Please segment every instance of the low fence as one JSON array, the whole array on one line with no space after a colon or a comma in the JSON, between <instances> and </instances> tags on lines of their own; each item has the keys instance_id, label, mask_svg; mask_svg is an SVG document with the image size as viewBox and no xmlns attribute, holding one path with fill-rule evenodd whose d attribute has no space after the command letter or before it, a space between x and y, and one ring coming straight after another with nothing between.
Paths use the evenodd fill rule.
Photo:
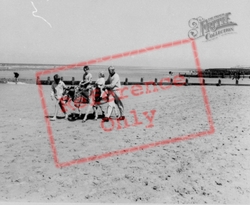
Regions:
<instances>
[{"instance_id":1,"label":"low fence","mask_svg":"<svg viewBox=\"0 0 250 205\"><path fill-rule=\"evenodd\" d=\"M152 84L157 85L158 83L157 79L156 77L154 81L150 81L144 82L142 77L140 81L141 82L129 82L127 77L124 82L121 82L122 85L143 85ZM51 85L53 81L49 76L47 79L48 80L40 80L39 76L38 78L37 76L36 82L37 86L38 84L45 85ZM72 77L72 80L63 80L63 77L61 77L61 80L67 85L79 85L80 81L75 81L75 79L76 78ZM163 85L174 84L184 84L186 83L173 82L175 81L171 78L169 82L164 82L160 83ZM95 83L95 81L92 81L92 83Z\"/></svg>"},{"instance_id":2,"label":"low fence","mask_svg":"<svg viewBox=\"0 0 250 205\"><path fill-rule=\"evenodd\" d=\"M187 86L198 85L219 86L223 85L224 86L231 86L235 85L242 86L250 86L250 81L249 84L244 83L240 82L239 84L240 80L235 78L234 83L224 83L222 79L218 79L218 81L216 82L206 82L205 78L204 80L203 78L202 82L190 82L190 80L189 78L185 78L185 80L181 82L178 81L177 83L174 79L175 78L164 78L166 79L170 79L167 81L162 81L162 79L159 83L156 77L154 81L150 81L144 82L142 77L139 82L129 82L128 79L127 77L124 82L121 82L122 85L183 85ZM53 81L49 76L47 79L48 80L42 80L38 77L37 76L36 82L37 86L38 84L43 85L51 85ZM76 78L72 77L72 80L63 80L63 77L61 77L61 80L67 85L79 85L80 81L75 81L75 79ZM95 82L94 80L93 83Z\"/></svg>"}]
</instances>

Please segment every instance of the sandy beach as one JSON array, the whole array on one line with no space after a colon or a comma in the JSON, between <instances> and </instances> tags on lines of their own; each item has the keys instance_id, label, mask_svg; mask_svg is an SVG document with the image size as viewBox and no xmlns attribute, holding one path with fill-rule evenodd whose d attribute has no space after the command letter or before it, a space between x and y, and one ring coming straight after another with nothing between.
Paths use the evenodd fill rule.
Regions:
<instances>
[{"instance_id":1,"label":"sandy beach","mask_svg":"<svg viewBox=\"0 0 250 205\"><path fill-rule=\"evenodd\" d=\"M215 130L212 134L193 139L159 146L93 161L57 168L55 165L45 119L53 114L54 105L50 98L50 86L43 86L44 95L49 116L44 116L37 85L19 84L0 84L1 102L0 110L2 114L0 120L0 152L1 160L0 201L31 202L86 202L173 203L246 203L250 201L250 192L249 173L250 165L249 136L250 132L249 115L250 110L249 105L250 96L248 87L226 86L205 86ZM158 89L158 91L136 97L127 92L128 97L123 100L125 107L125 114L130 127L119 129L116 121L113 129L109 133L101 127L101 119L95 122L89 114L89 120L84 124L80 120L70 121L60 118L63 114L59 113L59 119L51 123L58 159L60 163L109 152L168 139L173 139L181 136L204 131L209 129L208 119L200 86L173 86L167 90ZM148 128L149 121L142 112L148 112L149 117L151 110L155 110L152 127ZM133 126L135 119L134 112L141 124ZM111 121L104 125L110 127Z\"/></svg>"},{"instance_id":2,"label":"sandy beach","mask_svg":"<svg viewBox=\"0 0 250 205\"><path fill-rule=\"evenodd\" d=\"M250 37L249 14L250 0L223 0L217 1L181 0L175 1L167 0L119 1L85 0L67 1L57 0L29 1L11 0L0 0L0 46L0 152L0 203L34 204L47 203L69 204L80 203L205 204L250 204L250 62L249 53ZM51 100L51 89L53 81L61 80L71 89L66 89L63 84L53 85L56 97L61 95L63 86L73 98L71 86L79 86L81 81L85 84L104 86L102 76L105 80L107 90L122 86L122 102L124 106L124 115L119 116L114 112L109 116L107 103L102 105L106 115L98 107L98 120L92 108L86 121L85 118L88 105L82 105L81 116L72 102L63 102L70 117L65 119L65 113L60 110L54 118L56 100ZM116 103L120 105L116 97Z\"/></svg>"}]
</instances>

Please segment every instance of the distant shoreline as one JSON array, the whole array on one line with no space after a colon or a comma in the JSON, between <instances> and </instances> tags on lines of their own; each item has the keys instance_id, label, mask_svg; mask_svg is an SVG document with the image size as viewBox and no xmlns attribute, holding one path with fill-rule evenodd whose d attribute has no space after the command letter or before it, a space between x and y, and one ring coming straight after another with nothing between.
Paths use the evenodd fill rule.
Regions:
<instances>
[{"instance_id":1,"label":"distant shoreline","mask_svg":"<svg viewBox=\"0 0 250 205\"><path fill-rule=\"evenodd\" d=\"M66 67L70 65L58 65L55 64L53 65L28 64L8 64L10 65L4 64L0 64L0 71L17 71L32 70L39 71L44 70L55 69L61 67ZM118 70L122 69L135 70L160 70L173 71L177 72L176 71L182 72L180 71L187 72L193 70L198 70L195 68L186 68L166 67L156 67L138 66L116 66L114 67ZM109 66L105 65L89 65L90 69L108 69ZM71 69L78 70L82 70L82 67L84 66L77 66Z\"/></svg>"},{"instance_id":2,"label":"distant shoreline","mask_svg":"<svg viewBox=\"0 0 250 205\"><path fill-rule=\"evenodd\" d=\"M24 79L20 78L18 82L20 82L28 84L36 84L36 80L34 79ZM15 82L13 77L12 79L10 78L0 78L0 84L4 84L8 82L13 82L14 83Z\"/></svg>"},{"instance_id":3,"label":"distant shoreline","mask_svg":"<svg viewBox=\"0 0 250 205\"><path fill-rule=\"evenodd\" d=\"M126 78L130 82L141 82L141 78L145 82L159 80L163 78L172 78L177 75L181 75L187 78L191 77L192 79L197 73L197 69L193 68L178 68L164 67L126 66L115 66L117 72L120 76L121 82L125 82ZM20 72L19 81L24 83L31 84L36 84L36 72L51 69L55 69L66 65L52 64L14 64L0 63L0 83L14 82L14 78L13 71ZM64 81L71 81L74 77L74 81L78 81L82 79L83 71L82 66L60 71L57 73L62 77ZM107 65L90 65L90 69L93 76L93 82L98 78L98 74L101 70L105 72L105 78L109 77L108 76ZM242 70L242 68L223 68L225 69L217 68L213 68L211 72L217 72L235 69L238 70ZM53 79L54 72L50 74L42 75L40 80L47 80L47 78ZM250 68L245 68L244 71L250 71ZM245 77L249 78L249 73ZM201 70L204 72L205 68ZM227 75L224 77L228 78Z\"/></svg>"},{"instance_id":4,"label":"distant shoreline","mask_svg":"<svg viewBox=\"0 0 250 205\"><path fill-rule=\"evenodd\" d=\"M8 71L29 70L38 70L36 71L42 70L55 69L55 68L71 66L75 64L40 64L20 63L0 63L0 71ZM171 67L165 67L143 66L126 66L116 65L115 67L118 69L134 69L157 70L161 70L163 69L176 72L180 72L197 71L197 67L191 68ZM233 70L231 69L240 70L250 70L250 66L239 66L235 67L223 67L205 68L201 68L202 71L211 69L212 70L226 70L224 69ZM103 65L96 64L92 65L88 66L93 69L98 68L108 69L109 65ZM82 69L83 66L76 66L72 69Z\"/></svg>"}]
</instances>

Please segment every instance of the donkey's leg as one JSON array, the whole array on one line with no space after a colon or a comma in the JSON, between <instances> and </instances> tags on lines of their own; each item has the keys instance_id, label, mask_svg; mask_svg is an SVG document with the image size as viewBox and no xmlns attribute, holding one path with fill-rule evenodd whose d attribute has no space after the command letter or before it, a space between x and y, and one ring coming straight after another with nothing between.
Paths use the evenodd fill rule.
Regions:
<instances>
[{"instance_id":1,"label":"donkey's leg","mask_svg":"<svg viewBox=\"0 0 250 205\"><path fill-rule=\"evenodd\" d=\"M96 107L97 106L92 106L93 110L93 114L95 115L97 110Z\"/></svg>"},{"instance_id":2,"label":"donkey's leg","mask_svg":"<svg viewBox=\"0 0 250 205\"><path fill-rule=\"evenodd\" d=\"M105 112L100 104L99 107L100 108L102 113L102 117L105 117Z\"/></svg>"},{"instance_id":3,"label":"donkey's leg","mask_svg":"<svg viewBox=\"0 0 250 205\"><path fill-rule=\"evenodd\" d=\"M115 115L118 119L119 115L117 109L116 103L113 108L113 110L115 114Z\"/></svg>"},{"instance_id":4,"label":"donkey's leg","mask_svg":"<svg viewBox=\"0 0 250 205\"><path fill-rule=\"evenodd\" d=\"M91 103L89 104L88 104L86 112L83 120L81 121L84 122L87 120L87 117L92 107Z\"/></svg>"},{"instance_id":5,"label":"donkey's leg","mask_svg":"<svg viewBox=\"0 0 250 205\"><path fill-rule=\"evenodd\" d=\"M81 117L81 111L80 106L76 107L78 108L79 118Z\"/></svg>"},{"instance_id":6,"label":"donkey's leg","mask_svg":"<svg viewBox=\"0 0 250 205\"><path fill-rule=\"evenodd\" d=\"M98 113L97 109L98 111L98 106L93 106L93 107L95 114L95 118L93 119L97 120L98 118Z\"/></svg>"},{"instance_id":7,"label":"donkey's leg","mask_svg":"<svg viewBox=\"0 0 250 205\"><path fill-rule=\"evenodd\" d=\"M95 114L96 118L98 118L98 113L97 115L98 106L100 108L102 113L102 117L105 117L105 112L102 107L103 106L100 106L104 104L108 102L106 101L101 101L97 103L97 105L96 103L94 107L96 108L96 112L95 110L96 114L95 112L96 116Z\"/></svg>"}]
</instances>

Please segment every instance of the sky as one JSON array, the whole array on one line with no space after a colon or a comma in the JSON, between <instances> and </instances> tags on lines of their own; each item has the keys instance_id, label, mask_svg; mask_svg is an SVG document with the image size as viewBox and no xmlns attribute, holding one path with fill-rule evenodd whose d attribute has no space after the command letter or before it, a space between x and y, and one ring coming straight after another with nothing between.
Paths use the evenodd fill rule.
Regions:
<instances>
[{"instance_id":1,"label":"sky","mask_svg":"<svg viewBox=\"0 0 250 205\"><path fill-rule=\"evenodd\" d=\"M219 67L250 66L250 11L250 0L31 0L0 0L0 46L0 63L70 64L79 63L84 61L166 43L188 38L189 24L189 19L201 17L207 19L221 14L230 12L229 20L237 24L234 28L234 32L227 35L220 36L214 40L208 41L203 37L196 39L196 43L200 62L202 68ZM156 50L137 55L133 55L119 59L108 61L102 64L109 65L134 66L169 67L194 68L195 64L190 43L169 48Z\"/></svg>"}]
</instances>

